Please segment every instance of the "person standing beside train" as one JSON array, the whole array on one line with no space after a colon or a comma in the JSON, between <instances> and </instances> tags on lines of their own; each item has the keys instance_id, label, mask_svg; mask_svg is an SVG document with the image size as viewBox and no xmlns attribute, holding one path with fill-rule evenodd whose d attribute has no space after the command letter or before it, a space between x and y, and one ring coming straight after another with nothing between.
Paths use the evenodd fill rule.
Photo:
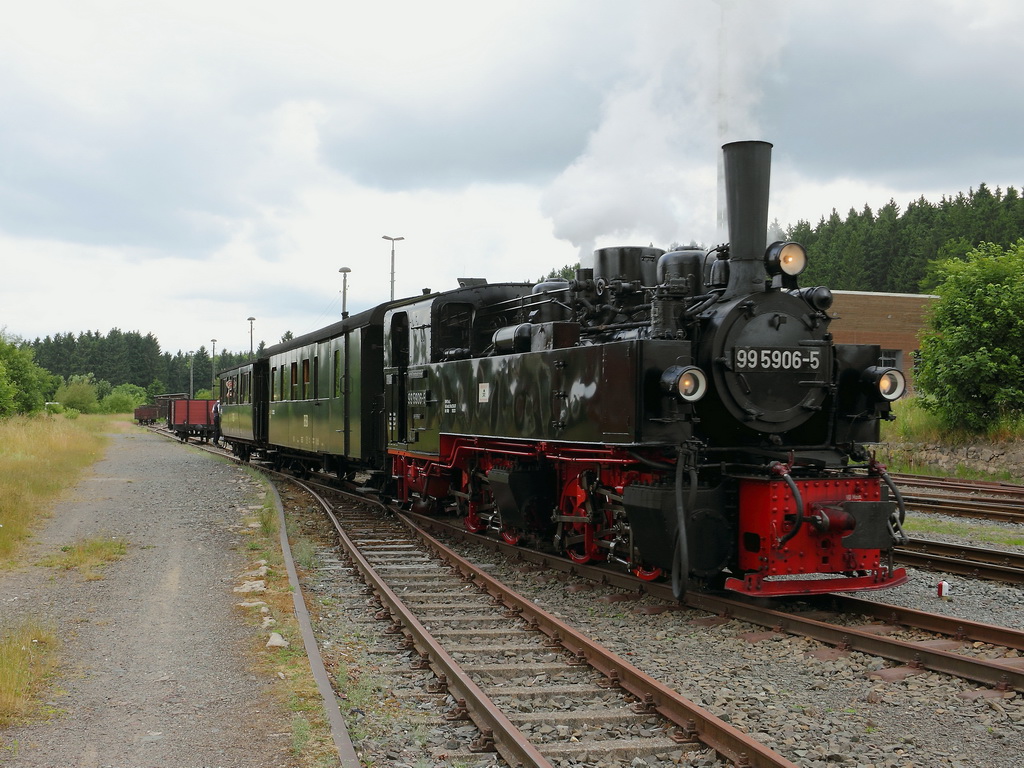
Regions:
<instances>
[{"instance_id":1,"label":"person standing beside train","mask_svg":"<svg viewBox=\"0 0 1024 768\"><path fill-rule=\"evenodd\" d=\"M221 434L221 408L220 399L214 401L212 408L213 432L213 444L219 446L219 441Z\"/></svg>"}]
</instances>

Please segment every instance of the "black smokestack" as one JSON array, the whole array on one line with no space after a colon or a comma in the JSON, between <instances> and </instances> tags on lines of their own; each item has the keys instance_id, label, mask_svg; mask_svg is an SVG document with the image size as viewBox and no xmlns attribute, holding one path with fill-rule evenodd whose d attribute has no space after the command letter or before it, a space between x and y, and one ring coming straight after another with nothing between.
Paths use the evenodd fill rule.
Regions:
<instances>
[{"instance_id":1,"label":"black smokestack","mask_svg":"<svg viewBox=\"0 0 1024 768\"><path fill-rule=\"evenodd\" d=\"M731 296L764 290L766 275L763 259L767 242L768 208L772 143L759 141L743 141L724 144L724 175L729 233L730 277L726 295Z\"/></svg>"}]
</instances>

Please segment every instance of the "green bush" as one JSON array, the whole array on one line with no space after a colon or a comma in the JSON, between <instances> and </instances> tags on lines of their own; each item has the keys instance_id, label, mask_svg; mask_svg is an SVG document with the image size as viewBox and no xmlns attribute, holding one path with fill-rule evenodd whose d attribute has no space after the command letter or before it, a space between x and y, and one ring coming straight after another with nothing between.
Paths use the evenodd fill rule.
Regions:
<instances>
[{"instance_id":1,"label":"green bush","mask_svg":"<svg viewBox=\"0 0 1024 768\"><path fill-rule=\"evenodd\" d=\"M142 405L148 401L148 395L146 390L138 386L130 384L123 384L116 387L105 397L100 402L100 411L107 414L122 413L132 413L136 407Z\"/></svg>"},{"instance_id":2,"label":"green bush","mask_svg":"<svg viewBox=\"0 0 1024 768\"><path fill-rule=\"evenodd\" d=\"M948 428L960 427L977 432L989 431L995 424L1017 422L1024 413L1024 238L1007 249L985 242L963 259L950 259L935 265L935 273L941 281L936 290L940 298L934 307L921 343L921 362L916 377L922 406L937 415Z\"/></svg>"},{"instance_id":3,"label":"green bush","mask_svg":"<svg viewBox=\"0 0 1024 768\"><path fill-rule=\"evenodd\" d=\"M98 399L95 385L87 381L73 377L71 381L58 388L56 395L56 400L69 409L73 409L81 413L95 413L98 409Z\"/></svg>"}]
</instances>

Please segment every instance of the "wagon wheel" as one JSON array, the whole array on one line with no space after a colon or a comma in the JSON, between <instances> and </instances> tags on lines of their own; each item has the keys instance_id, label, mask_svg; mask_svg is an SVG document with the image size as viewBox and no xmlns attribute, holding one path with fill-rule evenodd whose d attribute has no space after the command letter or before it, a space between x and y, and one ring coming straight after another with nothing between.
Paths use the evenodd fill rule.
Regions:
<instances>
[{"instance_id":1,"label":"wagon wheel","mask_svg":"<svg viewBox=\"0 0 1024 768\"><path fill-rule=\"evenodd\" d=\"M599 534L596 524L590 522L592 511L592 498L584 485L586 481L586 473L582 473L566 484L563 490L560 505L560 516L579 518L579 522L561 522L561 539L566 556L574 562L582 564L606 559L606 553L598 546ZM598 516L603 513L598 509Z\"/></svg>"}]
</instances>

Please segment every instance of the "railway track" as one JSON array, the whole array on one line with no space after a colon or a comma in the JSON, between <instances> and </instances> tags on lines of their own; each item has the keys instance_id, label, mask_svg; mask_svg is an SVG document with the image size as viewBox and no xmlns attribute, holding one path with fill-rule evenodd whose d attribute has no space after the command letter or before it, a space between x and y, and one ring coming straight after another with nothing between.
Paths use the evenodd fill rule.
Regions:
<instances>
[{"instance_id":1,"label":"railway track","mask_svg":"<svg viewBox=\"0 0 1024 768\"><path fill-rule=\"evenodd\" d=\"M969 499L965 497L943 497L914 494L904 494L903 498L908 511L916 511L928 513L938 513L1003 522L1024 523L1024 508L1017 500Z\"/></svg>"},{"instance_id":2,"label":"railway track","mask_svg":"<svg viewBox=\"0 0 1024 768\"><path fill-rule=\"evenodd\" d=\"M834 594L804 602L814 607L812 611L792 612L716 594L687 593L686 606L729 620L742 620L771 631L808 637L842 650L855 650L883 657L903 668L900 673L929 670L957 676L995 689L1024 691L1024 632ZM624 595L648 594L663 601L667 607L675 603L669 584L643 582L628 574L597 566L582 566L542 553L520 550L497 540L482 538L435 520L419 518L423 525L454 539L469 540L509 557L519 556L528 561L622 589Z\"/></svg>"},{"instance_id":3,"label":"railway track","mask_svg":"<svg viewBox=\"0 0 1024 768\"><path fill-rule=\"evenodd\" d=\"M1024 554L961 544L921 539L911 539L907 544L896 548L896 557L900 563L924 569L1015 584L1024 584Z\"/></svg>"},{"instance_id":4,"label":"railway track","mask_svg":"<svg viewBox=\"0 0 1024 768\"><path fill-rule=\"evenodd\" d=\"M970 481L957 478L893 473L890 477L901 487L915 487L945 493L954 492L972 494L984 493L993 496L1002 496L1024 500L1024 485L1001 481L984 481L978 480Z\"/></svg>"},{"instance_id":5,"label":"railway track","mask_svg":"<svg viewBox=\"0 0 1024 768\"><path fill-rule=\"evenodd\" d=\"M472 751L496 750L510 765L549 766L554 761L618 758L625 766L639 756L682 751L713 751L736 766L790 766L794 764L658 682L503 585L414 524L366 510L363 505L329 503L317 489L307 488L326 508L347 556L380 602L380 616L393 622L390 631L406 636L406 643L436 676L435 693L450 696L456 703L449 717L467 717L476 723L480 736L468 747ZM567 698L575 702L571 711L558 704Z\"/></svg>"},{"instance_id":6,"label":"railway track","mask_svg":"<svg viewBox=\"0 0 1024 768\"><path fill-rule=\"evenodd\" d=\"M893 476L894 482L904 490L903 498L908 510L930 513L938 513L998 521L1019 523L1024 522L1024 486L1001 482L967 481L951 478L936 478L924 476L898 474Z\"/></svg>"}]
</instances>

